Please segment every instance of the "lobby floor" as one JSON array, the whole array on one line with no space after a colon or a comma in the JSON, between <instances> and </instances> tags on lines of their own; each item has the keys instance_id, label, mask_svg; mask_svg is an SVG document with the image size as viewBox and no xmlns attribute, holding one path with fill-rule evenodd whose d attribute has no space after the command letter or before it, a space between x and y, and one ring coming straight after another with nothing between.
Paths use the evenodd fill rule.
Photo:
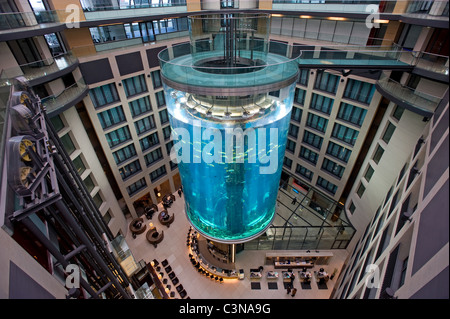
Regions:
<instances>
[{"instance_id":1,"label":"lobby floor","mask_svg":"<svg viewBox=\"0 0 450 319\"><path fill-rule=\"evenodd\" d=\"M169 214L175 214L175 219L169 228L160 224L156 212L151 221L143 217L148 226L150 222L160 231L164 230L164 240L156 248L147 241L144 233L133 239L130 231L126 236L126 241L137 263L142 260L149 262L155 259L161 262L166 259L182 285L191 299L329 299L335 284L335 280L328 280L326 289L319 289L315 280L311 280L311 289L302 289L297 270L299 269L294 269L295 278L293 287L298 289L294 297L286 293L281 276L282 269L274 269L273 265L264 265L266 253L275 251L265 250L244 250L236 254L235 264L237 269L244 269L245 276L243 280L233 279L219 283L199 274L189 260L189 249L186 245L187 235L190 227L184 209L184 198L175 194L176 200L168 210ZM328 265L316 266L310 270L312 273L322 267L330 274L337 268L336 279L348 254L346 250L332 250L333 256L329 261ZM264 266L263 277L260 281L260 289L252 289L249 277L249 269L259 267ZM265 279L266 272L272 270L276 271L280 274L278 280L269 280ZM175 298L181 298L169 278L168 283L172 286L170 290L175 292ZM269 289L268 282L276 282L277 289ZM164 273L164 278L168 278L162 267L161 271ZM158 210L162 209L161 203Z\"/></svg>"}]
</instances>

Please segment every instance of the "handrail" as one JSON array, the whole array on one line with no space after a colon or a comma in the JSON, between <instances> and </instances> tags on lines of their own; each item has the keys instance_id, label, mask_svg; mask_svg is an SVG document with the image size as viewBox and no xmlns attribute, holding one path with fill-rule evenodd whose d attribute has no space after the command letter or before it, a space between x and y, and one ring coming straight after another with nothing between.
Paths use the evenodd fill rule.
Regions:
<instances>
[{"instance_id":1,"label":"handrail","mask_svg":"<svg viewBox=\"0 0 450 319\"><path fill-rule=\"evenodd\" d=\"M83 11L86 12L110 11L115 10L119 10L140 9L150 8L165 7L186 6L187 4L186 0L185 0L178 3L168 3L168 2L160 4L159 3L151 4L138 4L132 5L114 6L88 7L82 6Z\"/></svg>"},{"instance_id":2,"label":"handrail","mask_svg":"<svg viewBox=\"0 0 450 319\"><path fill-rule=\"evenodd\" d=\"M388 82L394 83L394 84L399 86L403 89L407 90L412 93L415 94L416 94L417 91L415 89L408 86L392 79L387 76L387 75L383 73L378 81L381 82L385 82L390 83ZM437 100L435 101L441 100L443 96L440 97L436 96L426 93L420 92L420 96L431 101L432 100Z\"/></svg>"},{"instance_id":3,"label":"handrail","mask_svg":"<svg viewBox=\"0 0 450 319\"><path fill-rule=\"evenodd\" d=\"M46 63L44 62L49 62L53 63L55 59L68 56L73 56L70 50L67 52L63 53L53 56L49 58L44 59L31 62L19 65L17 66L22 67L26 67L33 64L37 64L41 62Z\"/></svg>"},{"instance_id":4,"label":"handrail","mask_svg":"<svg viewBox=\"0 0 450 319\"><path fill-rule=\"evenodd\" d=\"M419 92L412 88L398 82L390 78L383 72L380 78L377 83L382 89L387 91L394 97L409 105L410 105L417 109L424 111L428 113L433 113L438 104L442 97L433 96L433 95L421 92Z\"/></svg>"},{"instance_id":5,"label":"handrail","mask_svg":"<svg viewBox=\"0 0 450 319\"><path fill-rule=\"evenodd\" d=\"M51 95L46 97L40 100L42 104L47 110L48 113L64 105L67 101L71 101L77 97L88 88L88 87L82 79L81 79L76 82L68 87L66 87L63 91L56 95ZM64 98L64 102L60 100Z\"/></svg>"},{"instance_id":6,"label":"handrail","mask_svg":"<svg viewBox=\"0 0 450 319\"><path fill-rule=\"evenodd\" d=\"M75 55L74 56L71 50L63 54L60 54L54 57L45 59L3 69L0 78L1 82L6 80L15 78L17 76L24 76L28 81L37 79L41 77L49 75L65 69L75 64L78 60Z\"/></svg>"},{"instance_id":7,"label":"handrail","mask_svg":"<svg viewBox=\"0 0 450 319\"><path fill-rule=\"evenodd\" d=\"M177 47L178 45L173 46L165 49L159 52L158 55L160 62L179 66L184 67L195 67L195 69L203 69L207 70L212 69L236 69L240 70L252 68L250 69L258 69L258 68L262 69L266 67L285 64L296 60L299 56L293 58L289 58L286 60L281 62L268 65L269 64L250 66L245 66L223 67L219 67L213 66L215 67L196 66L192 64L187 64L173 63L170 61L174 59L168 59L162 58L163 54ZM191 53L193 56L206 52L218 51L216 50L208 50L192 53L192 49L190 55ZM203 41L199 41L194 44L196 45L199 43L210 43L209 39ZM265 55L269 52L267 52L258 50L253 51ZM288 47L291 45L284 44ZM249 50L240 50L243 51L251 51ZM179 44L182 45L184 44ZM192 48L192 43L191 46Z\"/></svg>"},{"instance_id":8,"label":"handrail","mask_svg":"<svg viewBox=\"0 0 450 319\"><path fill-rule=\"evenodd\" d=\"M61 96L67 91L72 88L77 87L85 87L86 85L82 79L80 79L80 80L67 87L65 87L65 89L59 93L55 95L50 95L46 97L41 99L41 103L44 104L45 104L47 100L54 99L56 99Z\"/></svg>"}]
</instances>

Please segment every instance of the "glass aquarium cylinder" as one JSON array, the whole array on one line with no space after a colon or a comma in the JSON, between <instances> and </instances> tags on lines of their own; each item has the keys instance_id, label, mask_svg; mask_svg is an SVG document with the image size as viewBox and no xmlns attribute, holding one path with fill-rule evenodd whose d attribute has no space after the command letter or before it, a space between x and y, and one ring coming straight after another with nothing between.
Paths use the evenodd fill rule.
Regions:
<instances>
[{"instance_id":1,"label":"glass aquarium cylinder","mask_svg":"<svg viewBox=\"0 0 450 319\"><path fill-rule=\"evenodd\" d=\"M171 157L178 156L178 166L183 187L186 205L186 213L190 222L202 235L215 241L235 243L249 240L261 234L270 224L275 214L275 207L282 168L292 107L295 83L282 90L284 99L275 99L267 94L257 98L269 105L267 110L247 119L238 119L218 120L211 115L204 115L188 106L183 107L181 102L196 99L192 95L166 86L165 89L174 145Z\"/></svg>"},{"instance_id":2,"label":"glass aquarium cylinder","mask_svg":"<svg viewBox=\"0 0 450 319\"><path fill-rule=\"evenodd\" d=\"M217 242L240 243L253 239L263 233L270 225L275 215L275 207L283 163L296 80L298 76L298 62L291 55L292 49L287 44L282 54L268 51L269 15L228 14L224 16L190 17L191 43L189 52L184 48L171 47L160 52L161 73L172 132L173 146L170 159L177 162L184 193L186 214L191 225L203 236Z\"/></svg>"}]
</instances>

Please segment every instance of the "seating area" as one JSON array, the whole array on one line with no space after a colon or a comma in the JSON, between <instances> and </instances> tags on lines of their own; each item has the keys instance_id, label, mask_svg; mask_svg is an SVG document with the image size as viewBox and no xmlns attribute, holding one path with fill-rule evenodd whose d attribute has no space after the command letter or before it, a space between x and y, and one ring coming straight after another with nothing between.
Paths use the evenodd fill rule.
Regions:
<instances>
[{"instance_id":1,"label":"seating area","mask_svg":"<svg viewBox=\"0 0 450 319\"><path fill-rule=\"evenodd\" d=\"M168 194L164 196L162 200L163 206L165 209L170 208L173 203L176 199L176 197L172 194Z\"/></svg>"},{"instance_id":2,"label":"seating area","mask_svg":"<svg viewBox=\"0 0 450 319\"><path fill-rule=\"evenodd\" d=\"M159 243L164 239L164 231L159 232L155 229L157 228L153 228L149 230L146 235L147 241L151 244L156 248Z\"/></svg>"},{"instance_id":3,"label":"seating area","mask_svg":"<svg viewBox=\"0 0 450 319\"><path fill-rule=\"evenodd\" d=\"M175 216L174 214L170 215L167 211L168 210L164 210L162 211L161 211L158 217L159 222L163 225L170 227L170 224L174 222Z\"/></svg>"},{"instance_id":4,"label":"seating area","mask_svg":"<svg viewBox=\"0 0 450 319\"><path fill-rule=\"evenodd\" d=\"M132 220L129 226L129 228L132 233L133 238L136 238L137 235L141 234L145 231L147 227L144 222L143 218L137 218Z\"/></svg>"},{"instance_id":5,"label":"seating area","mask_svg":"<svg viewBox=\"0 0 450 319\"><path fill-rule=\"evenodd\" d=\"M168 210L170 214L174 213L178 215L176 222L172 223L169 229L161 225L157 219L158 214L163 210L162 204L158 204L159 212L153 216L153 221L147 221L145 217L141 216L147 224L147 231L152 227L151 222L155 225L159 232L164 231L164 238L156 249L147 241L146 237L142 235L130 241L130 247L136 259L143 259L149 262L155 258L159 261L159 265L155 267L156 274L163 273L161 280L164 292L167 285L171 286L168 293L160 294L167 298L185 298L189 297L193 299L247 298L292 299L290 295L286 294L281 273L292 267L286 266L282 269L275 269L273 259L269 263L266 258L270 253L277 257L287 257L293 255L294 259L308 255L316 256L317 252L312 249L310 253L306 251L279 251L251 250L236 254L235 262L233 266L229 263L219 268L220 260L212 258L207 246L208 241L190 225L184 212L184 201L175 194L177 199ZM309 283L304 283L298 272L304 268L291 268L295 275L293 286L298 289L295 299L328 298L332 292L336 283L333 279L332 275L335 268L339 269L346 260L347 254L344 250L334 250L329 265L320 265L316 262L313 268L305 268L312 275ZM330 276L330 280L326 284L329 289L319 289L317 280L314 276L314 271L318 271L322 267ZM250 269L259 269L259 266L264 266L261 279L250 280ZM164 269L169 266L173 269L168 274ZM127 238L131 239L131 232L127 232ZM260 289L253 288L256 284L260 284ZM216 245L220 249L227 251L222 246ZM328 252L321 249L320 254ZM163 265L163 260L168 260ZM337 270L335 277L339 274ZM170 273L173 278L169 277Z\"/></svg>"},{"instance_id":6,"label":"seating area","mask_svg":"<svg viewBox=\"0 0 450 319\"><path fill-rule=\"evenodd\" d=\"M183 286L180 282L172 268L167 259L166 259L161 262L162 267L163 267L165 272L170 280L172 284L168 284L168 278L164 278L163 281L165 288L166 293L171 297L169 298L175 298L176 295L174 291L171 291L172 285L176 288L175 289L178 293L181 298L184 299L190 299L190 298L187 293ZM161 271L160 274L163 278L164 276L164 275Z\"/></svg>"},{"instance_id":7,"label":"seating area","mask_svg":"<svg viewBox=\"0 0 450 319\"><path fill-rule=\"evenodd\" d=\"M154 204L150 204L152 205L145 207L144 211L145 215L148 220L152 219L154 213L157 212L158 212L158 206Z\"/></svg>"}]
</instances>

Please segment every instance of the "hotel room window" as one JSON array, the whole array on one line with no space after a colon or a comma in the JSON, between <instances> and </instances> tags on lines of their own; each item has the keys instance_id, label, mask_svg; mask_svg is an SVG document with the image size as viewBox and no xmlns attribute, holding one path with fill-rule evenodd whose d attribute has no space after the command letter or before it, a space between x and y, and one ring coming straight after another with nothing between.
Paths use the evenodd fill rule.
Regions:
<instances>
[{"instance_id":1,"label":"hotel room window","mask_svg":"<svg viewBox=\"0 0 450 319\"><path fill-rule=\"evenodd\" d=\"M122 81L127 98L133 96L143 93L148 91L146 81L144 75L142 74L143 75L136 76Z\"/></svg>"},{"instance_id":2,"label":"hotel room window","mask_svg":"<svg viewBox=\"0 0 450 319\"><path fill-rule=\"evenodd\" d=\"M142 114L152 111L152 108L150 100L148 96L146 96L130 102L129 103L130 110L131 112L133 117L136 117Z\"/></svg>"}]
</instances>

